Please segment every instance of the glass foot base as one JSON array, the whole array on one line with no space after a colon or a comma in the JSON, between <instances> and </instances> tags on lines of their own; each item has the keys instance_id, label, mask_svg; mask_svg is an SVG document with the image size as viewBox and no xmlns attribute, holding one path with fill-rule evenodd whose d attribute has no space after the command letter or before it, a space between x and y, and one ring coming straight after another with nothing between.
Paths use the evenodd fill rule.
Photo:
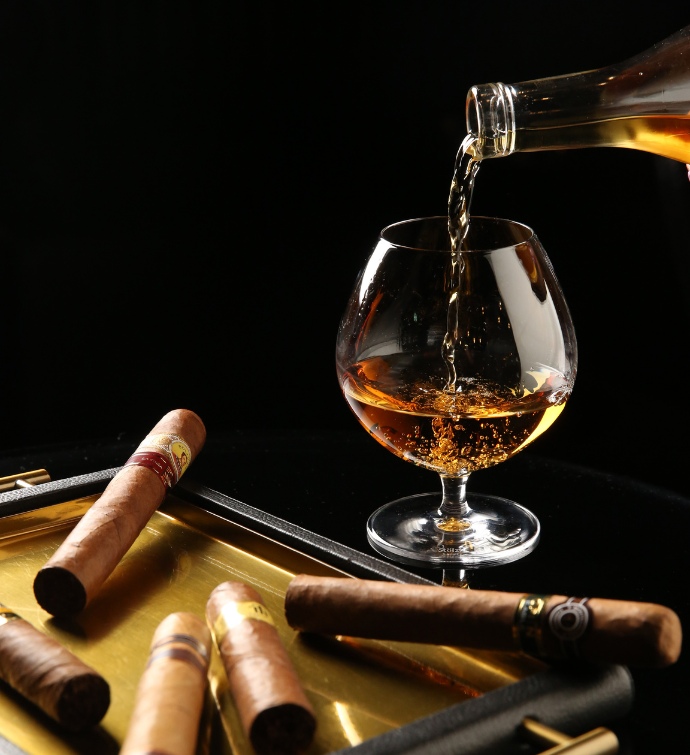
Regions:
<instances>
[{"instance_id":1,"label":"glass foot base","mask_svg":"<svg viewBox=\"0 0 690 755\"><path fill-rule=\"evenodd\" d=\"M462 518L444 517L439 512L441 501L440 491L402 498L384 505L371 515L367 524L367 534L370 545L378 552L403 564L424 567L446 567L456 565L465 568L478 568L508 563L528 555L538 544L540 533L540 522L530 511L509 500L494 496L479 494L468 494L467 501L471 511Z\"/></svg>"}]
</instances>

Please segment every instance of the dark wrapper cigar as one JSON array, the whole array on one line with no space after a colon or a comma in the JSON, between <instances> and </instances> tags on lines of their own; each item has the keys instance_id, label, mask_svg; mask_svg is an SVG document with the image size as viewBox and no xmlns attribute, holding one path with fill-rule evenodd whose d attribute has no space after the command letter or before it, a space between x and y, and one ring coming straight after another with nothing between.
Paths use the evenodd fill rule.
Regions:
<instances>
[{"instance_id":1,"label":"dark wrapper cigar","mask_svg":"<svg viewBox=\"0 0 690 755\"><path fill-rule=\"evenodd\" d=\"M44 634L6 607L0 605L0 677L19 693L68 730L79 731L89 728L100 722L110 706L110 687L103 677L84 663L56 640Z\"/></svg>"},{"instance_id":2,"label":"dark wrapper cigar","mask_svg":"<svg viewBox=\"0 0 690 755\"><path fill-rule=\"evenodd\" d=\"M77 524L51 558L34 578L34 593L39 605L54 616L63 617L76 614L88 604L134 542L164 498L168 490L173 487L204 445L206 430L200 418L190 410L180 409L169 412L158 422L125 465L112 479L103 493Z\"/></svg>"},{"instance_id":3,"label":"dark wrapper cigar","mask_svg":"<svg viewBox=\"0 0 690 755\"><path fill-rule=\"evenodd\" d=\"M478 649L512 651L519 650L547 660L580 659L597 663L610 663L659 669L674 663L680 655L682 636L680 620L672 610L657 604L595 598L583 599L554 595L543 596L493 591L463 590L451 587L415 585L360 579L298 575L291 582L286 593L285 612L289 626L303 631L364 638L452 645Z\"/></svg>"},{"instance_id":4,"label":"dark wrapper cigar","mask_svg":"<svg viewBox=\"0 0 690 755\"><path fill-rule=\"evenodd\" d=\"M269 613L260 596L251 586L238 582L224 582L214 589L207 603L206 616L214 636L242 724L255 750L262 755L287 755L305 750L312 741L316 726L315 715Z\"/></svg>"},{"instance_id":5,"label":"dark wrapper cigar","mask_svg":"<svg viewBox=\"0 0 690 755\"><path fill-rule=\"evenodd\" d=\"M125 739L120 750L120 755L141 755L156 753L163 755L193 755L196 751L200 723L208 680L207 672L211 643L211 634L205 622L195 614L180 612L171 614L160 623L153 635L149 658L138 685L133 711Z\"/></svg>"}]
</instances>

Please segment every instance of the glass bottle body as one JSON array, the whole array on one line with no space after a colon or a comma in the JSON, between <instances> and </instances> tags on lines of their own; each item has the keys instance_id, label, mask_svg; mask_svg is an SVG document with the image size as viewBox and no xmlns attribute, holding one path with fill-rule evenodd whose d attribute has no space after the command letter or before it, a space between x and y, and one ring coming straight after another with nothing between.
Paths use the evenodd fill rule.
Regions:
<instances>
[{"instance_id":1,"label":"glass bottle body","mask_svg":"<svg viewBox=\"0 0 690 755\"><path fill-rule=\"evenodd\" d=\"M505 156L517 152L570 149L588 147L621 147L645 151L690 164L690 25L643 53L623 62L604 68L507 85L499 82L473 86L467 94L466 113L468 133L475 138L474 155L477 159Z\"/></svg>"}]
</instances>

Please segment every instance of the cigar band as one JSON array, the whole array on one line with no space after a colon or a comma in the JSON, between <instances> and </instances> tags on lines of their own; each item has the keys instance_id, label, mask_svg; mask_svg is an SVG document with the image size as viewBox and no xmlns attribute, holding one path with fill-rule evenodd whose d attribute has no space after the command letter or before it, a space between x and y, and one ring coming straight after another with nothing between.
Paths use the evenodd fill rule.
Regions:
<instances>
[{"instance_id":1,"label":"cigar band","mask_svg":"<svg viewBox=\"0 0 690 755\"><path fill-rule=\"evenodd\" d=\"M10 609L4 606L0 605L0 626L1 626L14 620L21 619L21 616L20 616Z\"/></svg>"},{"instance_id":2,"label":"cigar band","mask_svg":"<svg viewBox=\"0 0 690 755\"><path fill-rule=\"evenodd\" d=\"M209 657L206 647L196 638L190 635L182 633L174 633L161 639L151 647L147 668L158 660L169 658L182 661L194 666L205 674L207 670ZM184 643L188 648L178 646Z\"/></svg>"},{"instance_id":3,"label":"cigar band","mask_svg":"<svg viewBox=\"0 0 690 755\"><path fill-rule=\"evenodd\" d=\"M517 645L523 652L533 655L541 655L543 618L543 612L549 596L530 594L522 596L516 609L513 625L513 637Z\"/></svg>"},{"instance_id":4,"label":"cigar band","mask_svg":"<svg viewBox=\"0 0 690 755\"><path fill-rule=\"evenodd\" d=\"M187 443L178 435L170 434L148 435L141 443L135 452L124 465L125 467L136 465L148 468L155 472L166 488L171 488L176 484L191 462L191 450Z\"/></svg>"},{"instance_id":5,"label":"cigar band","mask_svg":"<svg viewBox=\"0 0 690 755\"><path fill-rule=\"evenodd\" d=\"M218 641L223 638L229 630L246 620L252 619L262 621L272 626L276 626L270 613L265 606L261 603L253 601L229 601L222 606L218 615L213 624L213 632Z\"/></svg>"},{"instance_id":6,"label":"cigar band","mask_svg":"<svg viewBox=\"0 0 690 755\"><path fill-rule=\"evenodd\" d=\"M588 598L578 598L570 597L565 601L555 606L548 612L548 626L553 635L559 640L564 658L579 658L579 649L578 642L587 630L590 620L590 610L587 604Z\"/></svg>"},{"instance_id":7,"label":"cigar band","mask_svg":"<svg viewBox=\"0 0 690 755\"><path fill-rule=\"evenodd\" d=\"M190 635L182 633L174 633L163 638L152 646L150 652L152 654L160 648L173 643L184 643L191 647L202 657L204 661L208 662L209 656L207 649L201 641Z\"/></svg>"},{"instance_id":8,"label":"cigar band","mask_svg":"<svg viewBox=\"0 0 690 755\"><path fill-rule=\"evenodd\" d=\"M182 661L190 665L195 667L204 674L206 673L208 664L201 660L197 653L185 648L175 647L166 647L150 655L146 668L163 659L170 659Z\"/></svg>"}]
</instances>

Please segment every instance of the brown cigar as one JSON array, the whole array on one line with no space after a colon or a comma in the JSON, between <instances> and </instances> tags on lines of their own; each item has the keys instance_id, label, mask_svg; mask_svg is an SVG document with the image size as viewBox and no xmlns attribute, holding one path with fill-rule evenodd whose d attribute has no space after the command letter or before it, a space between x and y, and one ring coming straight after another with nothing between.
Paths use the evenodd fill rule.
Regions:
<instances>
[{"instance_id":1,"label":"brown cigar","mask_svg":"<svg viewBox=\"0 0 690 755\"><path fill-rule=\"evenodd\" d=\"M34 593L39 605L54 616L62 617L76 614L88 604L128 550L165 497L168 490L173 487L202 448L206 437L206 430L200 418L190 410L178 409L168 413L158 422L124 466L112 479L103 493L77 524L51 558L34 578Z\"/></svg>"},{"instance_id":2,"label":"brown cigar","mask_svg":"<svg viewBox=\"0 0 690 755\"><path fill-rule=\"evenodd\" d=\"M120 750L120 755L141 755L156 753L167 755L192 755L196 752L199 729L208 679L207 673L211 644L211 634L204 621L193 613L179 612L168 615L158 626L153 635L148 661L138 684L133 710L125 739Z\"/></svg>"},{"instance_id":3,"label":"brown cigar","mask_svg":"<svg viewBox=\"0 0 690 755\"><path fill-rule=\"evenodd\" d=\"M531 595L494 591L468 590L430 585L415 585L360 579L298 575L289 584L285 599L286 618L291 627L307 632L375 639L442 644L501 651L521 651L548 660L580 659L593 662L655 668L665 667L675 662L680 655L682 632L679 618L672 610L656 604L606 599L569 598L562 595Z\"/></svg>"},{"instance_id":4,"label":"brown cigar","mask_svg":"<svg viewBox=\"0 0 690 755\"><path fill-rule=\"evenodd\" d=\"M257 753L261 755L288 755L304 751L312 741L316 725L315 715L269 613L258 592L248 585L238 582L223 582L212 591L206 606L206 615L227 675L230 691L234 699L242 725Z\"/></svg>"},{"instance_id":5,"label":"brown cigar","mask_svg":"<svg viewBox=\"0 0 690 755\"><path fill-rule=\"evenodd\" d=\"M80 731L96 725L104 716L110 706L110 687L103 677L85 664L57 641L41 632L8 608L0 604L0 678L65 728L72 731Z\"/></svg>"}]
</instances>

